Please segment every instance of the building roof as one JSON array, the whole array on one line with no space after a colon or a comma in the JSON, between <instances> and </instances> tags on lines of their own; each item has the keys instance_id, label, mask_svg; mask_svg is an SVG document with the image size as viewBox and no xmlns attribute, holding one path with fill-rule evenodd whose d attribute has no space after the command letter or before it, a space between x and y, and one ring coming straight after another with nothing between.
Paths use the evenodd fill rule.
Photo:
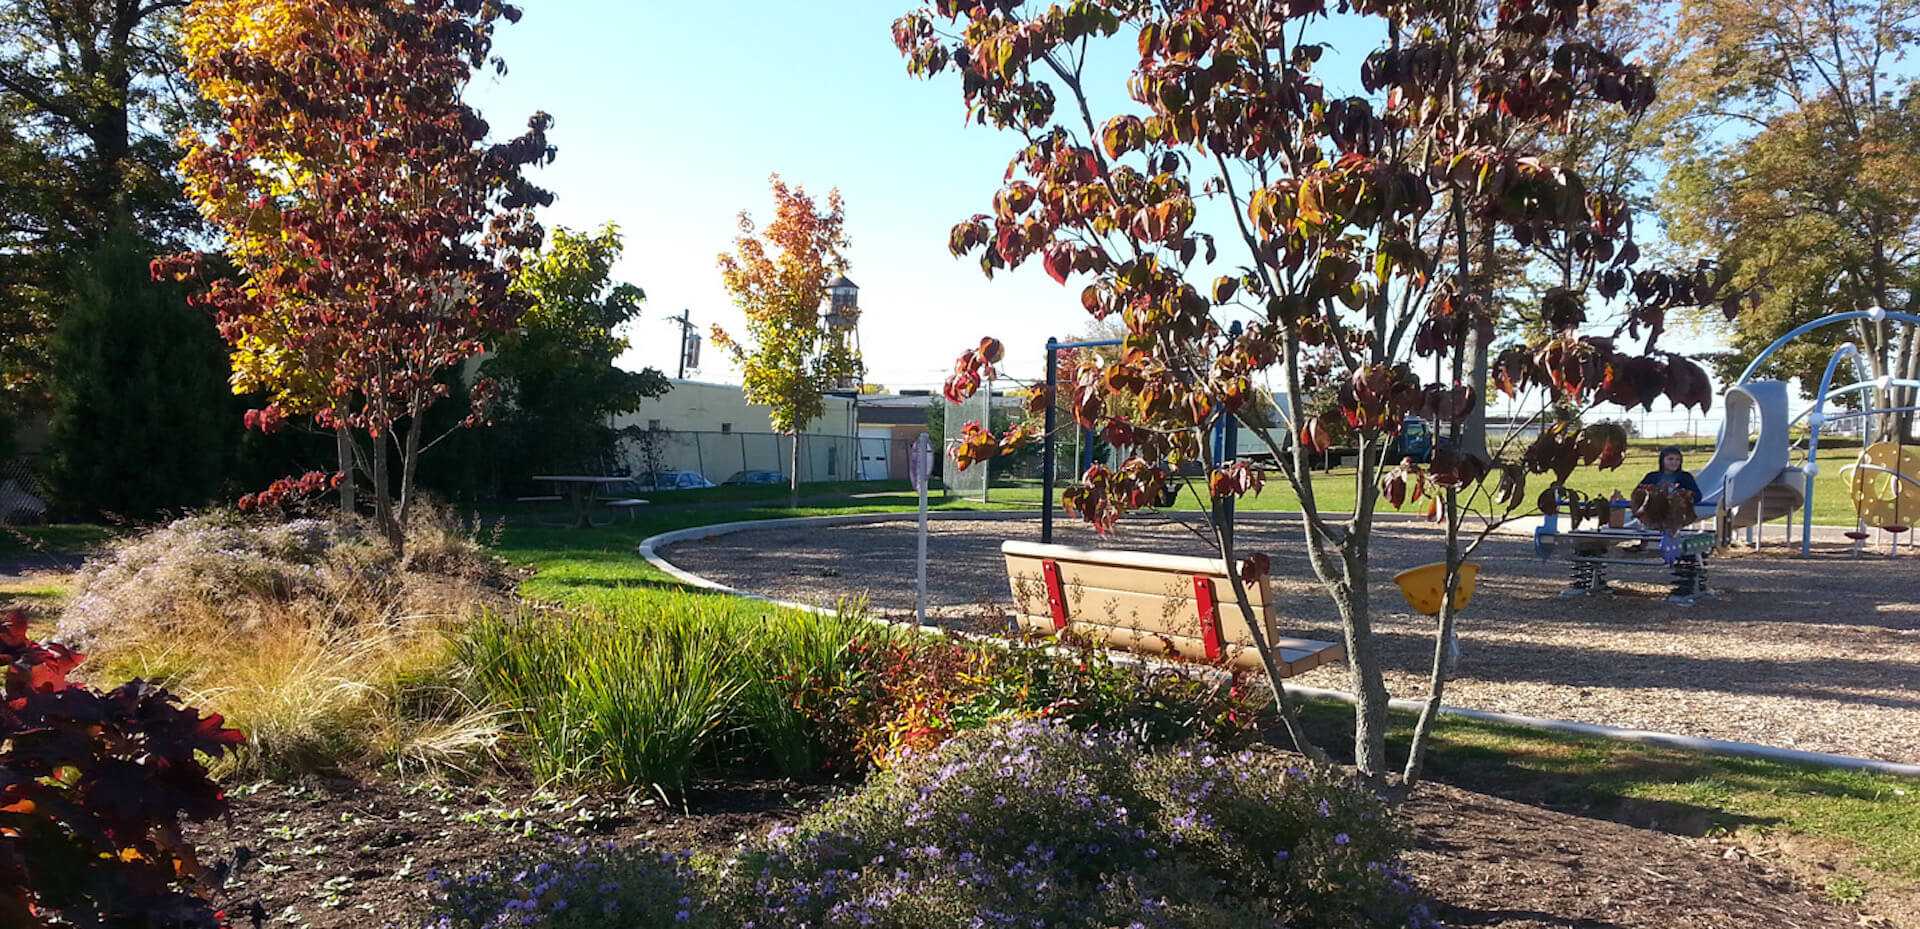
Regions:
<instances>
[{"instance_id":1,"label":"building roof","mask_svg":"<svg viewBox=\"0 0 1920 929\"><path fill-rule=\"evenodd\" d=\"M828 285L830 289L845 286L852 286L857 288L858 286L843 274L836 277L836 279Z\"/></svg>"},{"instance_id":2,"label":"building roof","mask_svg":"<svg viewBox=\"0 0 1920 929\"><path fill-rule=\"evenodd\" d=\"M910 424L927 425L929 404L915 407L897 406L872 406L863 402L860 408L859 418L862 424L881 425L897 425Z\"/></svg>"}]
</instances>

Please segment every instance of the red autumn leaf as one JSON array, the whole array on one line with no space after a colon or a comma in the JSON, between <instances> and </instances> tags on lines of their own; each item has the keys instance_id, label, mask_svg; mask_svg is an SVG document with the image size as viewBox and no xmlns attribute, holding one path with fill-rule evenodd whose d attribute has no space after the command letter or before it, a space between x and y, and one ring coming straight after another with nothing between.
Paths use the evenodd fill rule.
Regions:
<instances>
[{"instance_id":1,"label":"red autumn leaf","mask_svg":"<svg viewBox=\"0 0 1920 929\"><path fill-rule=\"evenodd\" d=\"M1073 269L1074 253L1070 246L1056 245L1046 250L1043 263L1046 271L1057 283L1064 285Z\"/></svg>"}]
</instances>

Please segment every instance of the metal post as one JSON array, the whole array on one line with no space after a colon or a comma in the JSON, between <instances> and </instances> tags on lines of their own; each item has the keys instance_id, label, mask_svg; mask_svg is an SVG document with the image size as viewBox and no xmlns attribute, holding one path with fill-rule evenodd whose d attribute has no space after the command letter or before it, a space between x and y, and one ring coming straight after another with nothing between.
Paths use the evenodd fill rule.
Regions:
<instances>
[{"instance_id":1,"label":"metal post","mask_svg":"<svg viewBox=\"0 0 1920 929\"><path fill-rule=\"evenodd\" d=\"M1232 412L1223 412L1221 418L1222 440L1222 453L1219 459L1222 465L1237 459L1238 452L1237 443L1238 431L1236 418ZM1236 497L1230 496L1223 501L1219 517L1228 539L1232 540L1236 514ZM1230 327L1229 334L1236 340L1243 334L1242 323L1236 320Z\"/></svg>"},{"instance_id":2,"label":"metal post","mask_svg":"<svg viewBox=\"0 0 1920 929\"><path fill-rule=\"evenodd\" d=\"M1224 433L1223 441L1224 451L1222 463L1236 460L1238 455L1237 440L1237 422L1231 412L1223 415ZM1236 497L1229 496L1222 504L1222 516L1228 536L1232 537L1236 516Z\"/></svg>"},{"instance_id":3,"label":"metal post","mask_svg":"<svg viewBox=\"0 0 1920 929\"><path fill-rule=\"evenodd\" d=\"M1053 506L1053 483L1055 475L1055 431L1056 421L1057 353L1058 339L1050 337L1047 342L1045 362L1046 400L1044 416L1043 455L1043 488L1041 538L1042 544L1050 544L1052 540Z\"/></svg>"}]
</instances>

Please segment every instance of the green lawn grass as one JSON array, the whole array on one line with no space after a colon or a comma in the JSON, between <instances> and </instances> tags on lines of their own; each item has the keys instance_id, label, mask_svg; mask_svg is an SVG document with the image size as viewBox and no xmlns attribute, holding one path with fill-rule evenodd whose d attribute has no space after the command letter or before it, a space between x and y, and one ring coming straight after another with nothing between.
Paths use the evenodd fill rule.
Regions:
<instances>
[{"instance_id":1,"label":"green lawn grass","mask_svg":"<svg viewBox=\"0 0 1920 929\"><path fill-rule=\"evenodd\" d=\"M116 528L92 524L53 524L44 526L0 526L0 558L26 557L37 553L74 554L84 553L109 541L120 533Z\"/></svg>"}]
</instances>

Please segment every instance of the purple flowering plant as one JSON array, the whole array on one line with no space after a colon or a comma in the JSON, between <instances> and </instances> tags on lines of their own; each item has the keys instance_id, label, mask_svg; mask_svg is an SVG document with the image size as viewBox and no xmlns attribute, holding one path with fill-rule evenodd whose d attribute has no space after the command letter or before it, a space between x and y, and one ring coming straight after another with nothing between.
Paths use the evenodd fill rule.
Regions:
<instances>
[{"instance_id":1,"label":"purple flowering plant","mask_svg":"<svg viewBox=\"0 0 1920 929\"><path fill-rule=\"evenodd\" d=\"M424 929L716 929L727 924L717 921L701 876L686 855L636 847L623 848L612 842L562 836L551 847L466 873L436 876L431 913Z\"/></svg>"},{"instance_id":2,"label":"purple flowering plant","mask_svg":"<svg viewBox=\"0 0 1920 929\"><path fill-rule=\"evenodd\" d=\"M760 929L842 926L912 929L955 926L1180 929L1269 926L1321 929L1425 925L1429 921L1398 861L1407 841L1382 802L1363 786L1331 771L1290 768L1288 757L1272 753L1217 754L1204 748L1151 752L1125 734L1078 731L1059 721L1031 720L960 733L934 750L905 757L854 794L832 803L793 828L778 830L732 863L719 888L739 926Z\"/></svg>"}]
</instances>

